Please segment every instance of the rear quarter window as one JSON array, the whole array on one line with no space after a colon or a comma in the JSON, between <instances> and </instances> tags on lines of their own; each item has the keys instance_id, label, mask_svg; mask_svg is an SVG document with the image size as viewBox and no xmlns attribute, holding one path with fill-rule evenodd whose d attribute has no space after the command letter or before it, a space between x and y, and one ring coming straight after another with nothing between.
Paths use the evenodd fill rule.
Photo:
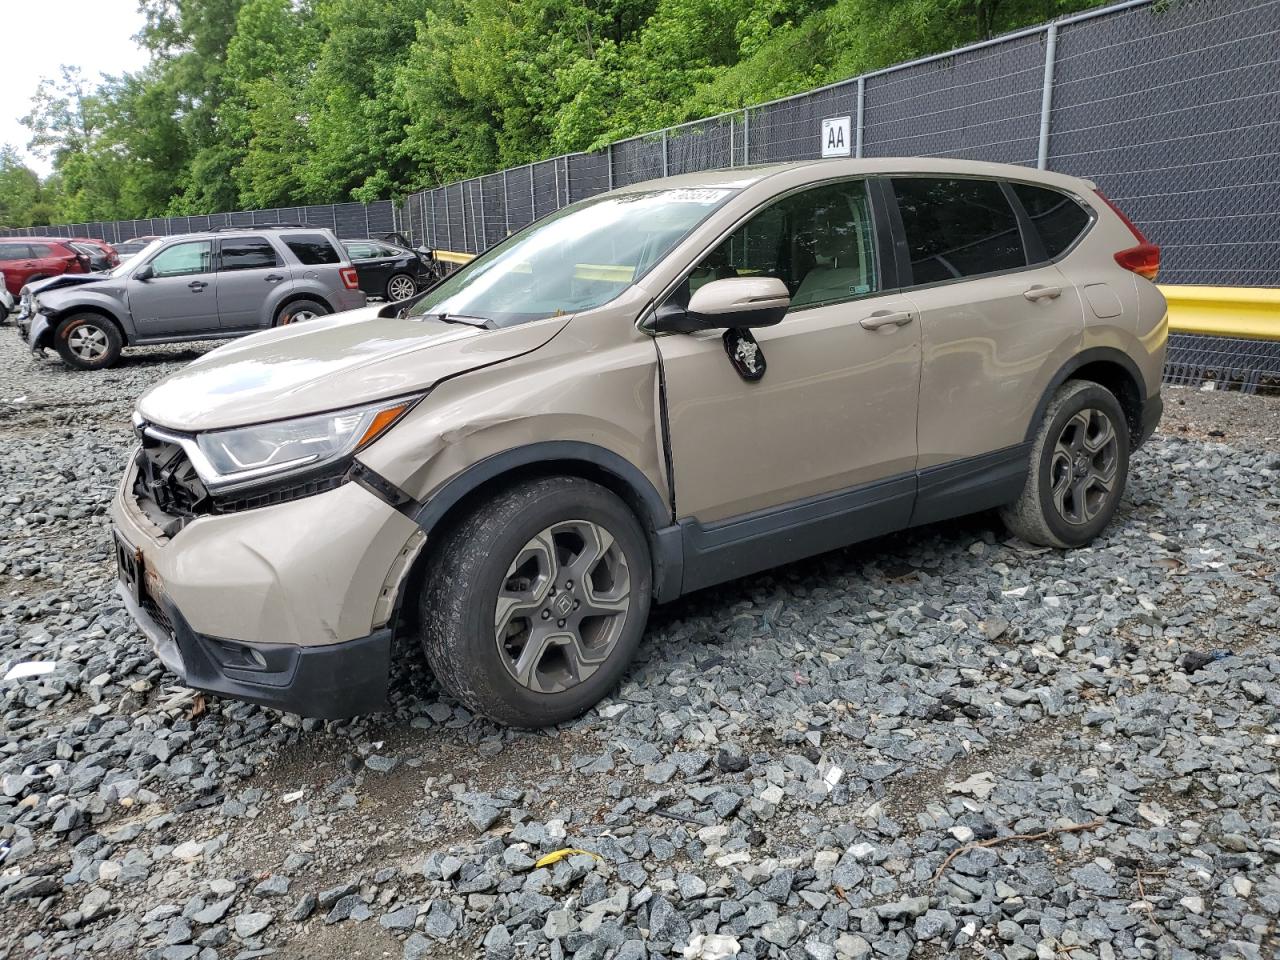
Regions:
<instances>
[{"instance_id":1,"label":"rear quarter window","mask_svg":"<svg viewBox=\"0 0 1280 960\"><path fill-rule=\"evenodd\" d=\"M327 238L319 234L301 234L287 236L283 238L286 245L303 265L312 265L335 264L342 262L342 257Z\"/></svg>"},{"instance_id":2,"label":"rear quarter window","mask_svg":"<svg viewBox=\"0 0 1280 960\"><path fill-rule=\"evenodd\" d=\"M1072 246L1090 224L1091 217L1074 198L1056 190L1023 184L1013 183L1012 187L1041 239L1048 259L1055 259Z\"/></svg>"}]
</instances>

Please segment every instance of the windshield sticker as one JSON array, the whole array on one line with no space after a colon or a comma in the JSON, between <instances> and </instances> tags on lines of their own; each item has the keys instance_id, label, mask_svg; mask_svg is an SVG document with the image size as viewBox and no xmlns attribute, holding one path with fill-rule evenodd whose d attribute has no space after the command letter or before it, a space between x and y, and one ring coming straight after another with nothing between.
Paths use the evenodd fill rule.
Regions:
<instances>
[{"instance_id":1,"label":"windshield sticker","mask_svg":"<svg viewBox=\"0 0 1280 960\"><path fill-rule=\"evenodd\" d=\"M704 188L700 189L688 188L669 190L662 195L662 199L669 202L709 204L721 202L733 192L726 189L716 189Z\"/></svg>"}]
</instances>

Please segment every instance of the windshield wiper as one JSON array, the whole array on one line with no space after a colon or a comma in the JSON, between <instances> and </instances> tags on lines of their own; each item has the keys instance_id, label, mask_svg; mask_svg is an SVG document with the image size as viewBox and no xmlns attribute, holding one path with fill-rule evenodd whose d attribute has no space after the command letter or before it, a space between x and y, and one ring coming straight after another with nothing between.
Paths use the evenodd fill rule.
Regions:
<instances>
[{"instance_id":1,"label":"windshield wiper","mask_svg":"<svg viewBox=\"0 0 1280 960\"><path fill-rule=\"evenodd\" d=\"M424 316L447 323L457 323L485 329L496 329L492 321L484 318L457 314L442 313L429 313Z\"/></svg>"}]
</instances>

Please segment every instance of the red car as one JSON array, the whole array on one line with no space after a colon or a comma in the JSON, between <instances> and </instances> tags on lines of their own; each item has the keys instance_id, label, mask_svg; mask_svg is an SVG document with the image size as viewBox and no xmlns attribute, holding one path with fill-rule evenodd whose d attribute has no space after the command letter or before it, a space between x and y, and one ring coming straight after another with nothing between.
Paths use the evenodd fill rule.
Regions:
<instances>
[{"instance_id":1,"label":"red car","mask_svg":"<svg viewBox=\"0 0 1280 960\"><path fill-rule=\"evenodd\" d=\"M88 253L75 250L70 241L59 238L0 238L0 270L9 291L17 296L24 285L34 280L70 273L85 273L91 271L91 257Z\"/></svg>"}]
</instances>

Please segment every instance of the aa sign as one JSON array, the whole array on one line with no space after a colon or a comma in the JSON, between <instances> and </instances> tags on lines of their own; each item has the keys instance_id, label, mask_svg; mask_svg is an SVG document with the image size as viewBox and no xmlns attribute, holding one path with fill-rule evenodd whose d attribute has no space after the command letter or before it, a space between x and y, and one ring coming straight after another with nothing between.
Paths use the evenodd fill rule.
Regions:
<instances>
[{"instance_id":1,"label":"aa sign","mask_svg":"<svg viewBox=\"0 0 1280 960\"><path fill-rule=\"evenodd\" d=\"M851 124L849 116L844 116L822 120L822 145L821 154L822 158L831 157L846 157L851 155L852 147L850 132Z\"/></svg>"}]
</instances>

